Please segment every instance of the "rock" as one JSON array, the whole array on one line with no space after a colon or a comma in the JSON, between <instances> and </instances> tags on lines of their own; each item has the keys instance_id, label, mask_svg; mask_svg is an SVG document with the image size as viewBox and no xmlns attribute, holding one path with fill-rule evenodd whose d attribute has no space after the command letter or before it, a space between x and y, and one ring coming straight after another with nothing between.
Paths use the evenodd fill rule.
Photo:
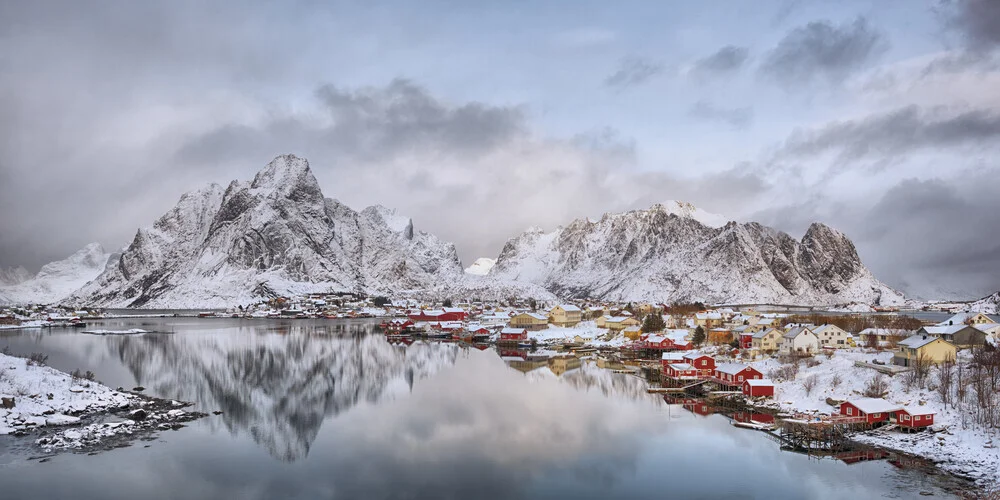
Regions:
<instances>
[{"instance_id":1,"label":"rock","mask_svg":"<svg viewBox=\"0 0 1000 500\"><path fill-rule=\"evenodd\" d=\"M141 392L144 391L144 387L140 386L137 386L133 388L133 391L137 392Z\"/></svg>"},{"instance_id":2,"label":"rock","mask_svg":"<svg viewBox=\"0 0 1000 500\"><path fill-rule=\"evenodd\" d=\"M46 395L48 400L52 400L54 398L54 394L50 393L49 393Z\"/></svg>"},{"instance_id":3,"label":"rock","mask_svg":"<svg viewBox=\"0 0 1000 500\"><path fill-rule=\"evenodd\" d=\"M129 413L129 417L133 420L140 421L144 420L147 416L147 412L142 409L138 409Z\"/></svg>"},{"instance_id":4,"label":"rock","mask_svg":"<svg viewBox=\"0 0 1000 500\"><path fill-rule=\"evenodd\" d=\"M1 402L2 400L2 404L3 408L7 409L11 409L15 407L15 399L12 397L4 397L0 399Z\"/></svg>"},{"instance_id":5,"label":"rock","mask_svg":"<svg viewBox=\"0 0 1000 500\"><path fill-rule=\"evenodd\" d=\"M183 415L186 413L182 410L176 409L175 410L171 410L167 412L167 416L172 417L178 417Z\"/></svg>"},{"instance_id":6,"label":"rock","mask_svg":"<svg viewBox=\"0 0 1000 500\"><path fill-rule=\"evenodd\" d=\"M839 407L843 400L840 400L832 398L826 398L826 403L831 406L834 407Z\"/></svg>"},{"instance_id":7,"label":"rock","mask_svg":"<svg viewBox=\"0 0 1000 500\"><path fill-rule=\"evenodd\" d=\"M75 393L80 393L84 391L84 388L80 386L76 385L75 385L71 387L70 387L69 391Z\"/></svg>"}]
</instances>

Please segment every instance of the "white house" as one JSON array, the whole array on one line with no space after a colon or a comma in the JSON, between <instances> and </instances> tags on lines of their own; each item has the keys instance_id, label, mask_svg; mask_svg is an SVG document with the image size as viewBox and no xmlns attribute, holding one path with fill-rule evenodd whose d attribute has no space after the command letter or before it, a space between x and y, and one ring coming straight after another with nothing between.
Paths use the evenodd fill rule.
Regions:
<instances>
[{"instance_id":1,"label":"white house","mask_svg":"<svg viewBox=\"0 0 1000 500\"><path fill-rule=\"evenodd\" d=\"M820 346L819 339L810 329L803 327L797 327L785 333L782 338L780 352L784 354L814 354L819 350Z\"/></svg>"},{"instance_id":2,"label":"white house","mask_svg":"<svg viewBox=\"0 0 1000 500\"><path fill-rule=\"evenodd\" d=\"M844 348L849 347L853 338L851 334L840 328L835 325L829 324L824 324L812 330L819 340L820 346L828 346L836 348Z\"/></svg>"}]
</instances>

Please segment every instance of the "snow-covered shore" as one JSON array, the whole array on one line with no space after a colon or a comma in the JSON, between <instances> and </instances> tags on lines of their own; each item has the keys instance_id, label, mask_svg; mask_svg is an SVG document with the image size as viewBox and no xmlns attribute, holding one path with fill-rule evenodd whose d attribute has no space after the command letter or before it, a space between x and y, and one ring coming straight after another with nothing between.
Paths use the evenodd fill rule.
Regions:
<instances>
[{"instance_id":1,"label":"snow-covered shore","mask_svg":"<svg viewBox=\"0 0 1000 500\"><path fill-rule=\"evenodd\" d=\"M908 434L892 430L874 430L852 436L856 441L919 456L934 462L942 469L960 476L972 479L982 486L1000 487L1000 438L996 431L990 431L967 424L964 429L961 411L944 405L936 391L914 386L907 389L903 373L893 376L884 376L888 386L887 401L905 406L916 406L936 412L934 431ZM891 362L892 352L879 352L863 349L837 350L833 357L818 356L813 359L820 364L810 367L804 362L793 380L775 380L775 396L773 404L783 411L831 414L837 410L826 401L861 397L866 384L877 372L869 368L856 366L854 362ZM781 364L774 358L750 363L767 377ZM806 388L811 382L814 386L811 391Z\"/></svg>"},{"instance_id":2,"label":"snow-covered shore","mask_svg":"<svg viewBox=\"0 0 1000 500\"><path fill-rule=\"evenodd\" d=\"M87 449L110 437L133 434L140 431L169 428L182 422L200 418L204 414L182 411L187 403L161 400L115 390L94 381L79 378L24 358L0 354L0 396L3 404L0 408L0 435L38 433L43 436L35 441L46 451L58 449ZM114 414L118 422L90 422L100 416Z\"/></svg>"},{"instance_id":3,"label":"snow-covered shore","mask_svg":"<svg viewBox=\"0 0 1000 500\"><path fill-rule=\"evenodd\" d=\"M606 329L597 327L593 321L583 321L573 327L562 327L551 325L542 330L528 332L529 339L535 340L542 345L549 345L575 341L578 337L591 347L620 347L626 344L629 340L620 332L610 335Z\"/></svg>"}]
</instances>

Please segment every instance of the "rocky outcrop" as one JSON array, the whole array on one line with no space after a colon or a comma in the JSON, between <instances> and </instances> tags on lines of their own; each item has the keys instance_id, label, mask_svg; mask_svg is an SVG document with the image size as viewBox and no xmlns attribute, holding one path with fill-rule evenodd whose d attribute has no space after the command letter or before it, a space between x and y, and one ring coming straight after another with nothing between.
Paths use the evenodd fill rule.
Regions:
<instances>
[{"instance_id":1,"label":"rocky outcrop","mask_svg":"<svg viewBox=\"0 0 1000 500\"><path fill-rule=\"evenodd\" d=\"M610 300L699 301L714 303L764 303L829 305L856 302L872 304L900 304L903 299L899 293L878 281L862 263L852 242L842 233L819 223L812 224L801 240L760 224L730 222L715 228L718 219L692 207L681 213L669 204L658 204L649 209L606 215L599 220L580 219L549 233L534 228L508 241L489 276L497 279L535 283L559 296Z\"/></svg>"}]
</instances>

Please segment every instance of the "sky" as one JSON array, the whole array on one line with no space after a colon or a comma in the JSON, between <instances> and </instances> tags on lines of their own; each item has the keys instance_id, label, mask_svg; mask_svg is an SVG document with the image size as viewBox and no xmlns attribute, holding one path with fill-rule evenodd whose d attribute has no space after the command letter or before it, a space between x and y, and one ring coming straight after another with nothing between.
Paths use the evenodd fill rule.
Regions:
<instances>
[{"instance_id":1,"label":"sky","mask_svg":"<svg viewBox=\"0 0 1000 500\"><path fill-rule=\"evenodd\" d=\"M676 198L739 221L759 221L799 237L816 220L847 233L876 277L919 298L974 298L1000 289L1000 195L996 193L1000 135L1000 2L989 0L800 0L695 2L511 1L164 1L0 1L0 265L36 269L93 241L118 249L176 203L182 193L206 185L250 178L279 153L307 157L326 195L359 209L378 203L413 217L415 227L454 242L464 263L499 253L507 239L534 225L551 230L580 217L640 208Z\"/></svg>"}]
</instances>

